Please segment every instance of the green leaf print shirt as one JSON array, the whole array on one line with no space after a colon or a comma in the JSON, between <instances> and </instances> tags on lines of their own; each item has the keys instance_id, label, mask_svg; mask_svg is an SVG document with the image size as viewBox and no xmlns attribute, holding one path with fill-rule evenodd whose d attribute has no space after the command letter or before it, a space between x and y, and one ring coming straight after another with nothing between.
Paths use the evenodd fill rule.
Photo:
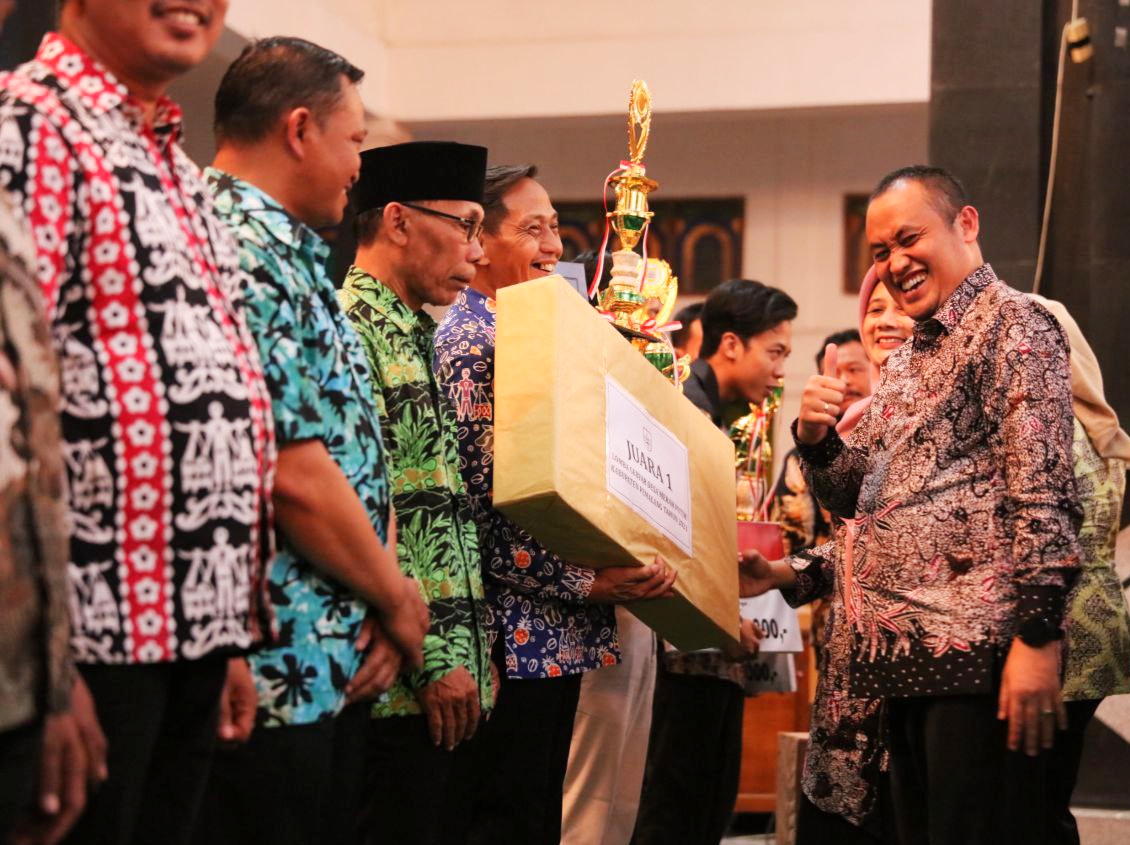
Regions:
<instances>
[{"instance_id":1,"label":"green leaf print shirt","mask_svg":"<svg viewBox=\"0 0 1130 845\"><path fill-rule=\"evenodd\" d=\"M415 691L464 666L479 683L481 708L487 710L493 704L485 607L476 529L459 469L453 408L437 387L431 366L435 322L424 312L413 313L391 290L369 274L353 266L338 297L361 340L371 367L375 397L385 444L397 523L399 564L404 572L417 580L431 611L431 625L424 642L425 669L401 677L396 685L374 705L373 716L380 717L421 713Z\"/></svg>"}]
</instances>

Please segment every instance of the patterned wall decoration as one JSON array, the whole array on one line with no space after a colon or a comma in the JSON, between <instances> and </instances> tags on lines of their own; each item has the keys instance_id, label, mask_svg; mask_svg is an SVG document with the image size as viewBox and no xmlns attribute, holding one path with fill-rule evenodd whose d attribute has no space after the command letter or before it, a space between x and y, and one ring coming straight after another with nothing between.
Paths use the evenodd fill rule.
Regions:
<instances>
[{"instance_id":1,"label":"patterned wall decoration","mask_svg":"<svg viewBox=\"0 0 1130 845\"><path fill-rule=\"evenodd\" d=\"M655 214L648 237L648 256L666 260L679 278L680 294L705 294L720 282L741 275L744 198L712 198L708 199L655 199L648 202ZM559 214L561 235L564 245L564 260L571 260L581 253L599 248L604 228L603 208L599 202L561 202L555 204ZM613 232L609 248L617 243Z\"/></svg>"}]
</instances>

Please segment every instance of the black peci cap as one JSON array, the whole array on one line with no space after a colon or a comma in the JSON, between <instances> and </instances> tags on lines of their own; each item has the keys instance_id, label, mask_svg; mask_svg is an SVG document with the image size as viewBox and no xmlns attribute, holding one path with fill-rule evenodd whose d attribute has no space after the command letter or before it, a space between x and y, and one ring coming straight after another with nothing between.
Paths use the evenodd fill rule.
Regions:
<instances>
[{"instance_id":1,"label":"black peci cap","mask_svg":"<svg viewBox=\"0 0 1130 845\"><path fill-rule=\"evenodd\" d=\"M395 202L409 202L431 200L460 200L482 203L487 156L487 148L453 142L423 141L376 148L363 152L360 176L352 191L352 200L358 214Z\"/></svg>"}]
</instances>

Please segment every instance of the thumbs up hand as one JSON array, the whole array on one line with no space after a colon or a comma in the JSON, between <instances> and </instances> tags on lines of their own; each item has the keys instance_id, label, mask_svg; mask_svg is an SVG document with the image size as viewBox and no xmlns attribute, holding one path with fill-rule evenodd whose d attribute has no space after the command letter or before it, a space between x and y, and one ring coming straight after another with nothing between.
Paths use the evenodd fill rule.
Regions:
<instances>
[{"instance_id":1,"label":"thumbs up hand","mask_svg":"<svg viewBox=\"0 0 1130 845\"><path fill-rule=\"evenodd\" d=\"M808 445L814 445L824 439L830 428L835 426L843 408L844 398L848 388L845 382L836 377L837 370L838 348L835 344L828 344L825 350L822 374L810 377L802 394L797 431L798 440Z\"/></svg>"}]
</instances>

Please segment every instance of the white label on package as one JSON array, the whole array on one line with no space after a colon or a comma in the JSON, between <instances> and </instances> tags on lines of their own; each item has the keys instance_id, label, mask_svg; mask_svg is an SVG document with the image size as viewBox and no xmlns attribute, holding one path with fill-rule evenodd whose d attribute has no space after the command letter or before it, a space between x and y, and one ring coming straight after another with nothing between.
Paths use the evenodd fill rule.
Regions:
<instances>
[{"instance_id":1,"label":"white label on package","mask_svg":"<svg viewBox=\"0 0 1130 845\"><path fill-rule=\"evenodd\" d=\"M606 376L606 429L607 489L672 541L688 555L693 555L690 474L688 450L668 429L659 423L613 378Z\"/></svg>"},{"instance_id":2,"label":"white label on package","mask_svg":"<svg viewBox=\"0 0 1130 845\"><path fill-rule=\"evenodd\" d=\"M760 645L761 653L799 652L803 650L802 636L796 610L788 605L779 590L771 590L760 597L740 599L740 616L756 623L762 629L763 635Z\"/></svg>"}]
</instances>

